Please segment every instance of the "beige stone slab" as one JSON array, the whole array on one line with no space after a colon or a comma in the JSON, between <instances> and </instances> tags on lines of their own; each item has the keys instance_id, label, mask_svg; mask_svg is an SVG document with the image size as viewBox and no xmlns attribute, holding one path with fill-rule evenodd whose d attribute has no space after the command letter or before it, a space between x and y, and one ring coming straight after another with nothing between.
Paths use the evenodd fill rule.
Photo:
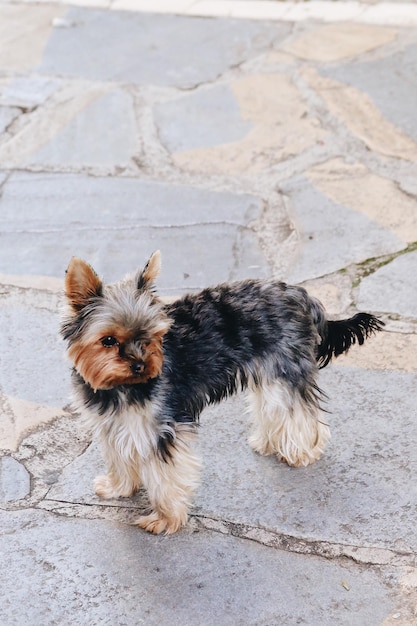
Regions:
<instances>
[{"instance_id":1,"label":"beige stone slab","mask_svg":"<svg viewBox=\"0 0 417 626\"><path fill-rule=\"evenodd\" d=\"M298 155L326 137L326 133L321 127L317 119L308 117L306 104L298 90L287 75L278 73L250 75L234 81L230 85L239 106L242 119L249 121L253 124L253 128L242 140L208 148L202 148L175 153L173 157L176 164L189 170L233 174L245 172L256 173L289 157Z\"/></svg>"},{"instance_id":2,"label":"beige stone slab","mask_svg":"<svg viewBox=\"0 0 417 626\"><path fill-rule=\"evenodd\" d=\"M324 306L329 317L340 316L348 309L352 302L352 297L351 292L352 288L351 279L347 274L341 273L336 273L331 277L323 277L307 281L301 285L307 290L310 295L318 299Z\"/></svg>"},{"instance_id":3,"label":"beige stone slab","mask_svg":"<svg viewBox=\"0 0 417 626\"><path fill-rule=\"evenodd\" d=\"M31 289L48 291L59 292L63 291L64 284L63 279L45 276L31 275L14 275L0 274L0 285L4 285L17 287L25 289Z\"/></svg>"},{"instance_id":4,"label":"beige stone slab","mask_svg":"<svg viewBox=\"0 0 417 626\"><path fill-rule=\"evenodd\" d=\"M335 61L356 56L375 49L393 41L397 35L397 31L392 28L365 25L357 23L334 23L320 26L310 31L305 32L283 46L284 50L302 59L325 62Z\"/></svg>"},{"instance_id":5,"label":"beige stone slab","mask_svg":"<svg viewBox=\"0 0 417 626\"><path fill-rule=\"evenodd\" d=\"M374 370L394 370L408 372L417 372L417 334L406 334L387 332L382 332L371 338L362 346L353 346L347 355L343 355L337 358L337 365Z\"/></svg>"},{"instance_id":6,"label":"beige stone slab","mask_svg":"<svg viewBox=\"0 0 417 626\"><path fill-rule=\"evenodd\" d=\"M296 62L293 55L277 50L272 51L266 56L265 63L270 65L277 64L292 65Z\"/></svg>"},{"instance_id":7,"label":"beige stone slab","mask_svg":"<svg viewBox=\"0 0 417 626\"><path fill-rule=\"evenodd\" d=\"M417 241L417 200L406 194L392 181L374 174L361 164L350 165L339 159L335 159L308 170L307 175L316 188L336 202L352 208L366 215L371 219L385 228L391 231L403 241L409 243Z\"/></svg>"},{"instance_id":8,"label":"beige stone slab","mask_svg":"<svg viewBox=\"0 0 417 626\"><path fill-rule=\"evenodd\" d=\"M5 395L0 392L0 449L16 451L21 441L28 433L41 426L48 424L59 416L63 414L63 409L40 405L36 403Z\"/></svg>"},{"instance_id":9,"label":"beige stone slab","mask_svg":"<svg viewBox=\"0 0 417 626\"><path fill-rule=\"evenodd\" d=\"M369 149L384 155L407 160L417 163L417 143L385 118L368 95L355 88L331 79L320 76L314 68L303 68L303 75L313 89L321 96L331 113L342 121L350 131L367 145Z\"/></svg>"},{"instance_id":10,"label":"beige stone slab","mask_svg":"<svg viewBox=\"0 0 417 626\"><path fill-rule=\"evenodd\" d=\"M34 6L25 4L0 4L0 72L27 72L40 63L45 45L53 27L53 19L64 15L67 9L54 4L47 4Z\"/></svg>"}]
</instances>

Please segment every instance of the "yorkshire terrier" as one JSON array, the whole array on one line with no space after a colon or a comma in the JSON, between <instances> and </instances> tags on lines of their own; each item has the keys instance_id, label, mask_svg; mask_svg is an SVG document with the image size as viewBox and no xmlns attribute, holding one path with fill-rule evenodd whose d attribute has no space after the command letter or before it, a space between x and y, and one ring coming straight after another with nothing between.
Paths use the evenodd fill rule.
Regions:
<instances>
[{"instance_id":1,"label":"yorkshire terrier","mask_svg":"<svg viewBox=\"0 0 417 626\"><path fill-rule=\"evenodd\" d=\"M200 463L192 447L199 416L206 405L216 403L240 390L247 389L253 422L249 443L261 455L274 455L292 466L308 466L320 457L330 437L329 427L321 416L321 392L317 383L318 369L383 327L383 322L368 313L359 313L349 319L329 322L321 302L308 295L305 289L275 280L248 280L215 286L165 305L155 293L154 282L160 271L160 254L158 250L151 257L143 270L115 284L104 285L92 268L81 259L73 258L67 270L65 285L68 307L61 329L73 367L72 375L77 409L87 417L88 424L101 443L109 473L94 480L96 494L103 498L129 497L141 487L146 488L152 509L150 514L139 517L134 523L152 533L173 533L186 523L191 497L199 482Z\"/></svg>"}]
</instances>

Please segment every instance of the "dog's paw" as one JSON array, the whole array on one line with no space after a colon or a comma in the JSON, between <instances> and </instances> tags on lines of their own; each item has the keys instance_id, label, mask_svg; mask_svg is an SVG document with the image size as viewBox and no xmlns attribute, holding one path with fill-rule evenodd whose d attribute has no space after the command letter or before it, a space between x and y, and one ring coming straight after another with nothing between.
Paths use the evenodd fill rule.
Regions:
<instances>
[{"instance_id":1,"label":"dog's paw","mask_svg":"<svg viewBox=\"0 0 417 626\"><path fill-rule=\"evenodd\" d=\"M287 458L278 454L277 456L278 460L282 461L292 467L306 467L312 464L321 457L321 451L314 453L313 452L299 453L298 456L294 456L291 458Z\"/></svg>"},{"instance_id":2,"label":"dog's paw","mask_svg":"<svg viewBox=\"0 0 417 626\"><path fill-rule=\"evenodd\" d=\"M112 499L122 497L130 497L134 493L134 489L125 487L124 490L121 485L115 484L111 476L107 475L103 475L95 478L93 483L95 492L98 496L104 499Z\"/></svg>"},{"instance_id":3,"label":"dog's paw","mask_svg":"<svg viewBox=\"0 0 417 626\"><path fill-rule=\"evenodd\" d=\"M248 438L248 442L250 446L254 451L263 456L267 456L271 455L275 453L275 451L270 444L270 442L266 439L256 435L252 435Z\"/></svg>"},{"instance_id":4,"label":"dog's paw","mask_svg":"<svg viewBox=\"0 0 417 626\"><path fill-rule=\"evenodd\" d=\"M156 534L172 534L178 531L187 521L187 516L172 518L174 517L165 517L155 512L139 518L132 523L151 533Z\"/></svg>"}]
</instances>

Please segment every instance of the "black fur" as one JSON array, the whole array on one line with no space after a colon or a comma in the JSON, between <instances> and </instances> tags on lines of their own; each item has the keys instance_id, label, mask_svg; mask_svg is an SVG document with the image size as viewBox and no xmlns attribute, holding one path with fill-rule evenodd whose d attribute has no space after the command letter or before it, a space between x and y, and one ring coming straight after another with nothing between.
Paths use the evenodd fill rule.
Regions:
<instances>
[{"instance_id":1,"label":"black fur","mask_svg":"<svg viewBox=\"0 0 417 626\"><path fill-rule=\"evenodd\" d=\"M384 323L380 320L372 315L365 313L359 313L351 318L345 320L333 321L328 321L327 326L327 333L323 338L318 350L317 360L321 369L331 362L332 357L336 357L348 351L357 341L360 346L364 343L365 339L383 329Z\"/></svg>"},{"instance_id":2,"label":"black fur","mask_svg":"<svg viewBox=\"0 0 417 626\"><path fill-rule=\"evenodd\" d=\"M267 285L259 281L245 281L240 283L226 284L207 289L196 295L188 295L165 308L173 323L165 338L163 376L167 384L169 398L167 402L173 419L181 422L196 421L204 406L211 403L216 403L248 385L249 377L259 384L260 380L271 381L277 378L283 378L293 387L299 389L302 396L310 394L314 383L314 359L316 348L307 294L303 289L275 282Z\"/></svg>"}]
</instances>

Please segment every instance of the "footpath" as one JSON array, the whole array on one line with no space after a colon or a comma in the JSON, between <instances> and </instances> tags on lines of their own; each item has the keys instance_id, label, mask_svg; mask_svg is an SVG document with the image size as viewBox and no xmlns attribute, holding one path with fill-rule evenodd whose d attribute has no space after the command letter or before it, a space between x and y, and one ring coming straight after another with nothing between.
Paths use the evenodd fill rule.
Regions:
<instances>
[{"instance_id":1,"label":"footpath","mask_svg":"<svg viewBox=\"0 0 417 626\"><path fill-rule=\"evenodd\" d=\"M140 625L159 626L413 626L417 625L417 50L417 6L411 3L305 2L154 0L74 0L73 4L0 0L0 623L4 626ZM311 467L296 470L252 452L247 443L248 425L241 396L203 412L198 443L203 461L202 481L188 526L172 537L152 536L128 524L146 505L143 496L103 502L93 494L92 478L103 469L99 450L70 409L69 367L58 332L64 272L72 255L86 259L109 282L141 266L155 248L162 250L161 294L171 297L219 282L250 277L275 277L303 285L321 300L335 319L363 310L380 315L387 330L322 371L320 384L327 394L332 439L323 458Z\"/></svg>"}]
</instances>

